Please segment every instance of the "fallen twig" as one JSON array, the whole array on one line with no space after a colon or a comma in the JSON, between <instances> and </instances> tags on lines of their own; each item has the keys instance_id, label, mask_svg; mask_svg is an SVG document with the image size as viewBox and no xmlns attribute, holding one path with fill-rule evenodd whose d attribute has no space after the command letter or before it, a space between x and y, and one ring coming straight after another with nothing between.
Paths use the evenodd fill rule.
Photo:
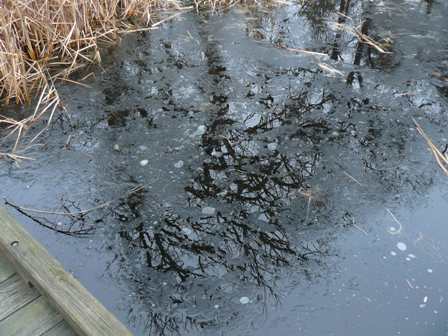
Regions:
<instances>
[{"instance_id":1,"label":"fallen twig","mask_svg":"<svg viewBox=\"0 0 448 336\"><path fill-rule=\"evenodd\" d=\"M17 211L30 219L41 226L42 226L48 229L65 235L74 236L81 236L89 234L93 229L93 227L92 227L85 229L84 228L76 230L72 230L71 227L68 230L60 229L55 226L49 225L32 215L22 208L21 207L9 202L5 198L5 204L10 206L17 210Z\"/></svg>"},{"instance_id":2,"label":"fallen twig","mask_svg":"<svg viewBox=\"0 0 448 336\"><path fill-rule=\"evenodd\" d=\"M37 213L44 214L58 215L65 216L75 217L79 216L83 216L93 211L105 208L111 204L111 202L106 202L95 207L94 207L76 212L60 212L47 210L43 210L30 208L23 207L13 203L6 200L5 199L5 204L24 211Z\"/></svg>"},{"instance_id":3,"label":"fallen twig","mask_svg":"<svg viewBox=\"0 0 448 336\"><path fill-rule=\"evenodd\" d=\"M90 227L86 229L82 228L76 230L72 230L75 222L85 220L84 216L92 212L109 207L116 201L122 198L122 197L105 202L97 206L83 210L73 212L64 205L63 208L67 211L58 211L30 208L21 206L5 199L4 204L11 207L40 225L51 230L67 235L84 235L90 233L95 227ZM55 225L49 225L29 213L31 213L46 215L63 216L71 219L72 223L67 230L60 229ZM144 185L138 185L127 192L126 197L145 189Z\"/></svg>"}]
</instances>

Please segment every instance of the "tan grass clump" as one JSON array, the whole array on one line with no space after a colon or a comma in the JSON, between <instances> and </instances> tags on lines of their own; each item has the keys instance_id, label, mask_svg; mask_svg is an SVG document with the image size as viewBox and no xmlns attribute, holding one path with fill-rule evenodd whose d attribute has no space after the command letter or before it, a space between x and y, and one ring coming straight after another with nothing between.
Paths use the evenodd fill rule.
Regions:
<instances>
[{"instance_id":1,"label":"tan grass clump","mask_svg":"<svg viewBox=\"0 0 448 336\"><path fill-rule=\"evenodd\" d=\"M440 151L434 144L430 138L424 131L423 129L415 119L413 119L418 131L422 137L426 140L428 146L437 162L439 166L446 175L448 175L448 157L445 153Z\"/></svg>"},{"instance_id":2,"label":"tan grass clump","mask_svg":"<svg viewBox=\"0 0 448 336\"><path fill-rule=\"evenodd\" d=\"M87 63L99 62L99 41L113 41L124 27L130 17L138 18L148 25L152 20L152 13L154 8L168 5L170 0L0 0L0 94L7 102L26 103L30 101L34 94L57 79L67 79L69 75Z\"/></svg>"}]
</instances>

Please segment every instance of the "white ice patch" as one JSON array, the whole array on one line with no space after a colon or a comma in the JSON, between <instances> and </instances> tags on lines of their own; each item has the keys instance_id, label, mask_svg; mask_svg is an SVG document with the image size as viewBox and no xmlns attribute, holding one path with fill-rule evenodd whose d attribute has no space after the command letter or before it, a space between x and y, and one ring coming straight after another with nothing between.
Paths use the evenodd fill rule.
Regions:
<instances>
[{"instance_id":1,"label":"white ice patch","mask_svg":"<svg viewBox=\"0 0 448 336\"><path fill-rule=\"evenodd\" d=\"M181 160L180 160L174 164L174 167L178 169L182 168L184 164L185 163Z\"/></svg>"},{"instance_id":2,"label":"white ice patch","mask_svg":"<svg viewBox=\"0 0 448 336\"><path fill-rule=\"evenodd\" d=\"M240 301L240 303L244 305L244 304L248 304L250 301L251 300L247 297L241 297L239 301Z\"/></svg>"},{"instance_id":3,"label":"white ice patch","mask_svg":"<svg viewBox=\"0 0 448 336\"><path fill-rule=\"evenodd\" d=\"M270 151L275 151L277 148L277 143L273 142L274 143L269 143L267 146Z\"/></svg>"},{"instance_id":4,"label":"white ice patch","mask_svg":"<svg viewBox=\"0 0 448 336\"><path fill-rule=\"evenodd\" d=\"M202 214L210 216L214 215L216 211L216 209L212 207L207 206L203 208L202 209Z\"/></svg>"},{"instance_id":5,"label":"white ice patch","mask_svg":"<svg viewBox=\"0 0 448 336\"><path fill-rule=\"evenodd\" d=\"M433 273L433 269L429 268L427 270L428 273Z\"/></svg>"},{"instance_id":6,"label":"white ice patch","mask_svg":"<svg viewBox=\"0 0 448 336\"><path fill-rule=\"evenodd\" d=\"M247 128L254 127L260 123L261 119L261 115L259 114L253 114L246 119L244 123Z\"/></svg>"},{"instance_id":7,"label":"white ice patch","mask_svg":"<svg viewBox=\"0 0 448 336\"><path fill-rule=\"evenodd\" d=\"M140 161L140 165L143 167L147 165L148 165L149 161L150 160L145 159Z\"/></svg>"},{"instance_id":8,"label":"white ice patch","mask_svg":"<svg viewBox=\"0 0 448 336\"><path fill-rule=\"evenodd\" d=\"M402 251L402 252L407 250L407 246L406 244L402 242L398 242L396 245L397 249L401 251Z\"/></svg>"},{"instance_id":9,"label":"white ice patch","mask_svg":"<svg viewBox=\"0 0 448 336\"><path fill-rule=\"evenodd\" d=\"M423 303L427 303L428 301L428 296L425 296L423 299Z\"/></svg>"},{"instance_id":10,"label":"white ice patch","mask_svg":"<svg viewBox=\"0 0 448 336\"><path fill-rule=\"evenodd\" d=\"M266 216L267 215L263 213L258 216L258 220L265 222L269 222L269 218Z\"/></svg>"},{"instance_id":11,"label":"white ice patch","mask_svg":"<svg viewBox=\"0 0 448 336\"><path fill-rule=\"evenodd\" d=\"M398 254L394 251L391 251L390 254L391 256L395 256Z\"/></svg>"},{"instance_id":12,"label":"white ice patch","mask_svg":"<svg viewBox=\"0 0 448 336\"><path fill-rule=\"evenodd\" d=\"M408 254L408 257L412 259L415 259L417 257L413 254Z\"/></svg>"},{"instance_id":13,"label":"white ice patch","mask_svg":"<svg viewBox=\"0 0 448 336\"><path fill-rule=\"evenodd\" d=\"M223 155L221 151L216 151L214 148L211 154L212 156L217 157L222 157L222 155Z\"/></svg>"},{"instance_id":14,"label":"white ice patch","mask_svg":"<svg viewBox=\"0 0 448 336\"><path fill-rule=\"evenodd\" d=\"M204 125L200 125L197 129L192 135L192 137L196 137L201 136L206 132L206 126Z\"/></svg>"},{"instance_id":15,"label":"white ice patch","mask_svg":"<svg viewBox=\"0 0 448 336\"><path fill-rule=\"evenodd\" d=\"M189 228L186 227L182 228L182 231L185 235L190 236L192 234L192 230Z\"/></svg>"},{"instance_id":16,"label":"white ice patch","mask_svg":"<svg viewBox=\"0 0 448 336\"><path fill-rule=\"evenodd\" d=\"M249 213L256 213L260 211L258 210L260 210L258 206L250 206L248 210Z\"/></svg>"}]
</instances>

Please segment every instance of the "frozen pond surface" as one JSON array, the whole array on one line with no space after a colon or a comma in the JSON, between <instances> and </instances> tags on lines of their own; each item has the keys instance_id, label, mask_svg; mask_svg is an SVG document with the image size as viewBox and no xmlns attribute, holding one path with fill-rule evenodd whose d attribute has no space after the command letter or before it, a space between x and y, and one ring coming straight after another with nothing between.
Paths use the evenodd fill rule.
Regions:
<instances>
[{"instance_id":1,"label":"frozen pond surface","mask_svg":"<svg viewBox=\"0 0 448 336\"><path fill-rule=\"evenodd\" d=\"M90 88L67 86L59 88L70 117L61 117L40 140L45 144L28 153L36 160L23 162L20 167L0 161L0 196L23 207L73 212L98 207L84 216L63 216L28 212L42 223L62 232L69 229L88 234L69 236L51 230L8 207L49 250L138 335L446 335L448 310L448 229L446 217L448 202L448 178L443 176L411 118L415 118L440 147L447 143L448 51L448 5L443 1L350 1L348 7L349 20L335 14L345 7L326 0L300 7L294 4L275 9L234 8L220 16L201 17L189 12L153 32L128 35L118 48L112 48L103 55L105 72L98 72ZM334 31L335 22L359 29L368 17L368 32L392 53L383 55L360 46L352 33ZM293 51L302 48L331 57Z\"/></svg>"}]
</instances>

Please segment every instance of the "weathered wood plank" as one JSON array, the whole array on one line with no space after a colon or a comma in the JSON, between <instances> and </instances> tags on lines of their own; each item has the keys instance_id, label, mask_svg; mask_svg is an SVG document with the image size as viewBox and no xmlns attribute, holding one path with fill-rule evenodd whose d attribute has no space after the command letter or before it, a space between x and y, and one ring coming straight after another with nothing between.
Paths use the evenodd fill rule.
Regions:
<instances>
[{"instance_id":1,"label":"weathered wood plank","mask_svg":"<svg viewBox=\"0 0 448 336\"><path fill-rule=\"evenodd\" d=\"M64 321L63 321L45 333L41 336L76 336L71 327Z\"/></svg>"},{"instance_id":2,"label":"weathered wood plank","mask_svg":"<svg viewBox=\"0 0 448 336\"><path fill-rule=\"evenodd\" d=\"M20 278L18 274L16 274L0 284L0 321L4 319L30 302L37 298L39 294L36 290L31 287Z\"/></svg>"},{"instance_id":3,"label":"weathered wood plank","mask_svg":"<svg viewBox=\"0 0 448 336\"><path fill-rule=\"evenodd\" d=\"M15 272L13 268L9 262L4 258L1 255L0 258L0 283L4 281L13 275Z\"/></svg>"},{"instance_id":4,"label":"weathered wood plank","mask_svg":"<svg viewBox=\"0 0 448 336\"><path fill-rule=\"evenodd\" d=\"M45 295L79 336L131 336L132 334L83 287L73 276L64 271L61 265L36 241L2 208L0 208L0 252L7 256L21 275L35 286L41 294Z\"/></svg>"},{"instance_id":5,"label":"weathered wood plank","mask_svg":"<svg viewBox=\"0 0 448 336\"><path fill-rule=\"evenodd\" d=\"M7 318L0 322L0 335L11 336L40 336L45 332L49 330L62 321L62 316L50 306L48 302L42 297L39 298L30 303Z\"/></svg>"}]
</instances>

